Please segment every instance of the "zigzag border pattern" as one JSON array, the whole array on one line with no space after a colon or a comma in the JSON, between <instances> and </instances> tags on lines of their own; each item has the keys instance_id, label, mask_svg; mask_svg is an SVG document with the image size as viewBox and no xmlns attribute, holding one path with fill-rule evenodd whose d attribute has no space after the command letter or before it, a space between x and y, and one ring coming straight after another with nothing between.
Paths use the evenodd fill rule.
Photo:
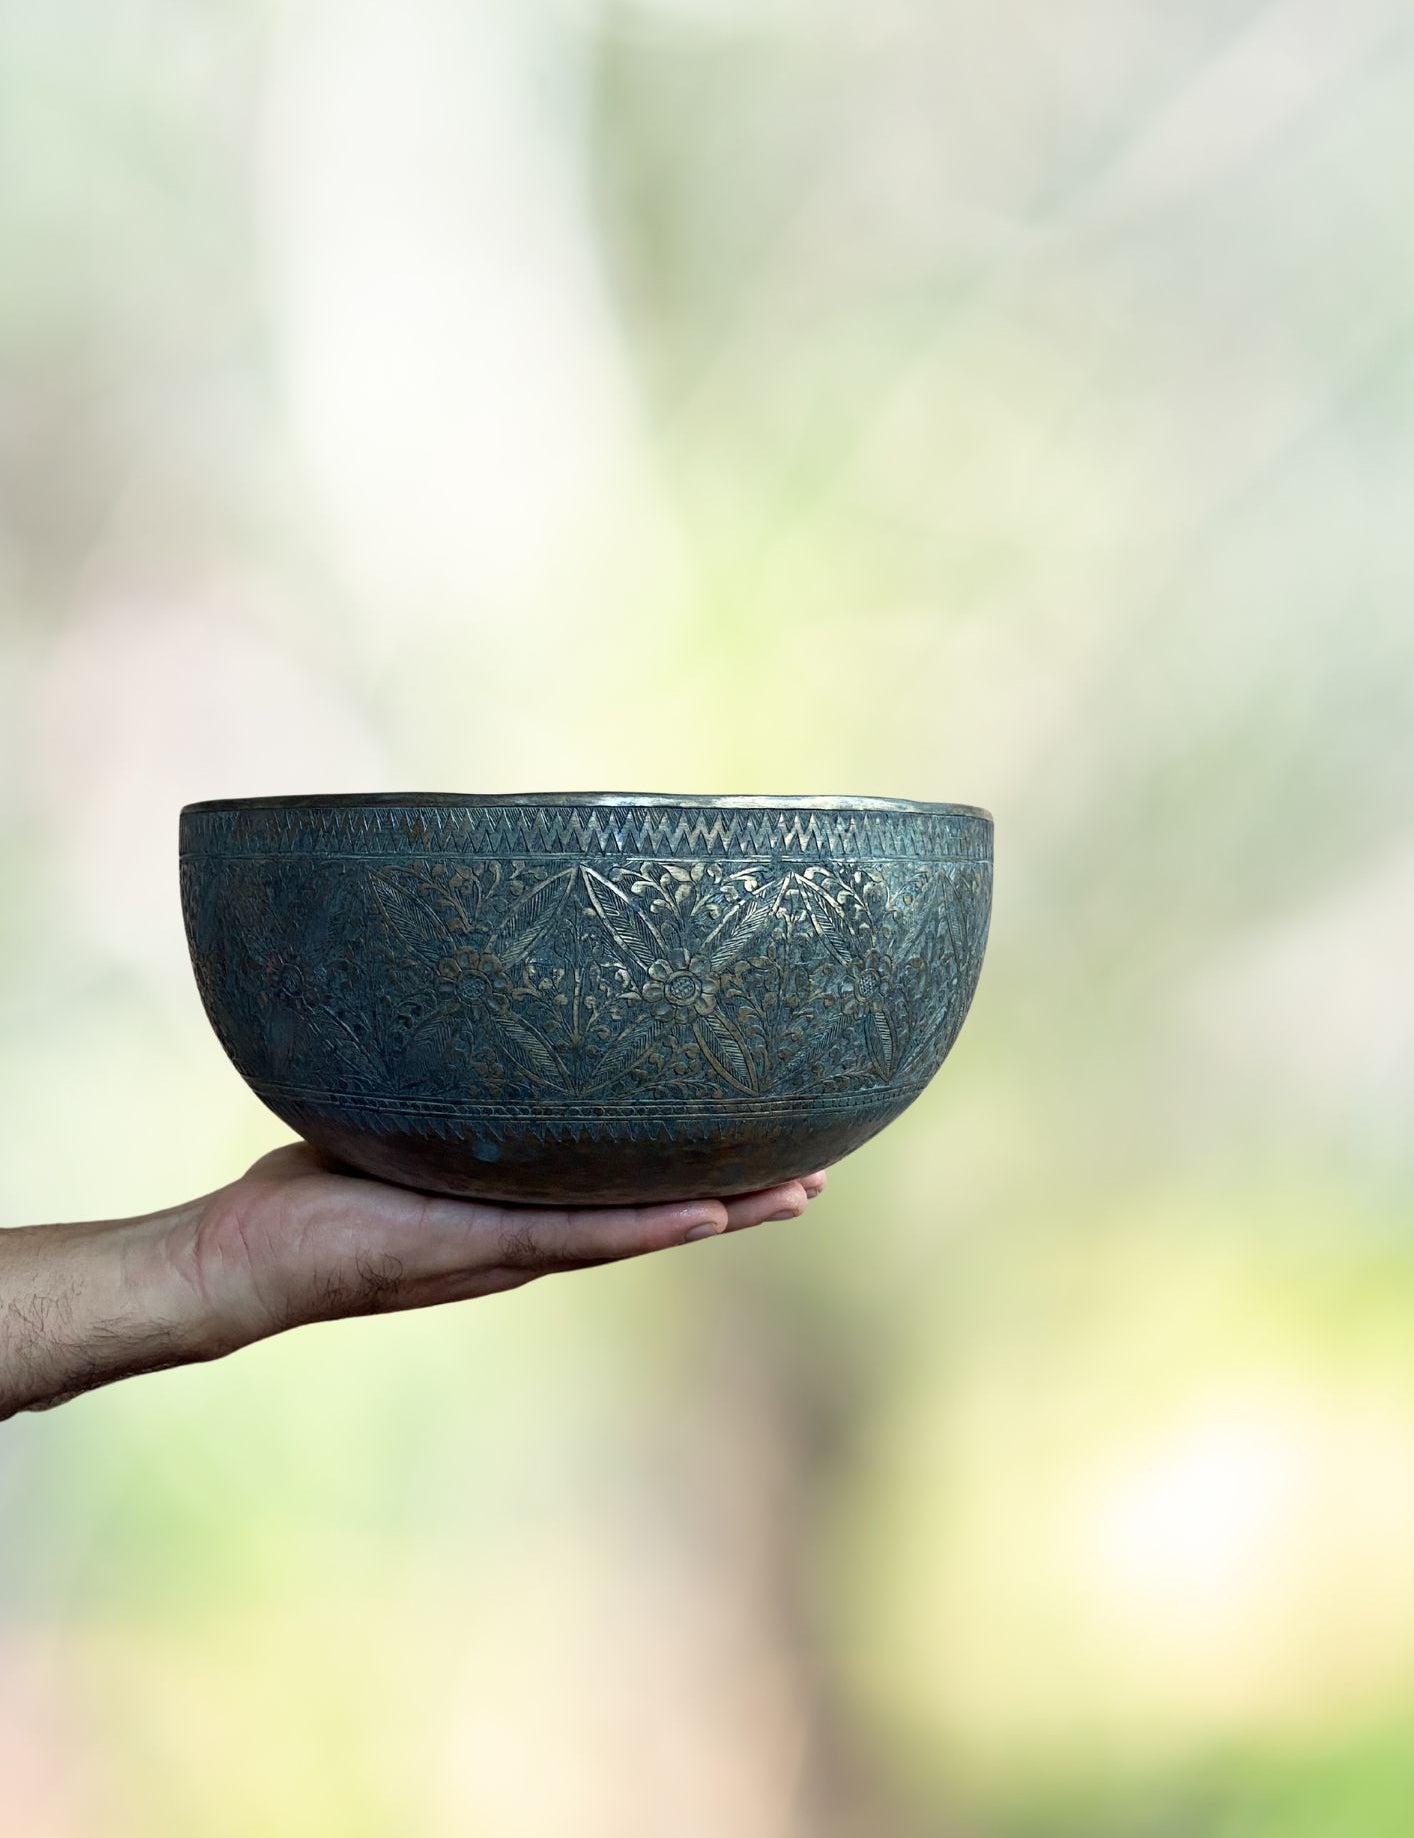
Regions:
<instances>
[{"instance_id":1,"label":"zigzag border pattern","mask_svg":"<svg viewBox=\"0 0 1414 1838\"><path fill-rule=\"evenodd\" d=\"M181 852L184 857L318 856L364 858L447 855L500 858L572 857L739 858L803 857L991 862L993 829L988 819L959 812L633 806L521 806L392 806L276 808L182 813Z\"/></svg>"}]
</instances>

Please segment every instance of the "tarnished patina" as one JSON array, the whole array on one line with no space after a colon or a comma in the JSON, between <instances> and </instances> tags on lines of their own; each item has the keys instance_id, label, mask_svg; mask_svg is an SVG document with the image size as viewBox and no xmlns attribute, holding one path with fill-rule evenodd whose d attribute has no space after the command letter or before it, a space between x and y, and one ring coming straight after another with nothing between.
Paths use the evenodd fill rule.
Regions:
<instances>
[{"instance_id":1,"label":"tarnished patina","mask_svg":"<svg viewBox=\"0 0 1414 1838\"><path fill-rule=\"evenodd\" d=\"M894 1119L931 1080L959 1032L980 973L990 914L992 822L973 807L864 798L735 798L591 793L477 797L425 794L257 799L190 805L181 814L181 894L197 981L215 1032L254 1092L301 1135L351 1168L428 1191L537 1203L601 1203L729 1194L767 1186L839 1160Z\"/></svg>"}]
</instances>

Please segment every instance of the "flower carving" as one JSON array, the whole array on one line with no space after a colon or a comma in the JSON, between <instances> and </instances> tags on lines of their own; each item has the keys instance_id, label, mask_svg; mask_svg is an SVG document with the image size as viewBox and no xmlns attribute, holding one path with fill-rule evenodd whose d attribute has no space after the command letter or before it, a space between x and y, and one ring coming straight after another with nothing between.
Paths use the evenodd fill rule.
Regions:
<instances>
[{"instance_id":1,"label":"flower carving","mask_svg":"<svg viewBox=\"0 0 1414 1838\"><path fill-rule=\"evenodd\" d=\"M852 1018L865 1014L890 999L894 992L894 966L884 954L876 949L870 949L857 966L844 973L839 994L839 1006L842 1012Z\"/></svg>"},{"instance_id":2,"label":"flower carving","mask_svg":"<svg viewBox=\"0 0 1414 1838\"><path fill-rule=\"evenodd\" d=\"M280 1080L326 1090L349 1078L444 1103L474 1092L497 1102L622 1103L650 1090L667 1103L876 1093L935 1064L961 1021L985 936L987 869L935 868L925 861L787 862L766 854L706 861L603 856L584 861L507 850L494 859L385 862L357 872L342 856L314 869L301 858L231 864L216 900L183 887L190 918L229 942L196 957L204 991L216 995L228 961L248 965L244 1015L233 1011L232 1032L247 1026Z\"/></svg>"},{"instance_id":3,"label":"flower carving","mask_svg":"<svg viewBox=\"0 0 1414 1838\"><path fill-rule=\"evenodd\" d=\"M452 998L465 1009L480 1010L495 1003L503 987L504 965L495 953L463 946L443 957L437 965L437 977L446 985Z\"/></svg>"},{"instance_id":4,"label":"flower carving","mask_svg":"<svg viewBox=\"0 0 1414 1838\"><path fill-rule=\"evenodd\" d=\"M320 964L307 968L291 958L277 953L266 961L267 997L284 1010L306 1013L322 1007L334 991L334 979L328 966Z\"/></svg>"},{"instance_id":5,"label":"flower carving","mask_svg":"<svg viewBox=\"0 0 1414 1838\"><path fill-rule=\"evenodd\" d=\"M649 965L642 991L643 1000L656 1020L684 1020L709 1016L715 1008L718 983L708 959L679 950L669 959L659 959Z\"/></svg>"}]
</instances>

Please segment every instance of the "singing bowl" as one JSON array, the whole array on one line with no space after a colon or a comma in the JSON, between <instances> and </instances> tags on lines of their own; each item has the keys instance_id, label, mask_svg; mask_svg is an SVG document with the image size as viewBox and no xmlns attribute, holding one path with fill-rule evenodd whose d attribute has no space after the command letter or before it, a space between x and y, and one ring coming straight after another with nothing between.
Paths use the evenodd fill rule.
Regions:
<instances>
[{"instance_id":1,"label":"singing bowl","mask_svg":"<svg viewBox=\"0 0 1414 1838\"><path fill-rule=\"evenodd\" d=\"M425 1191L540 1204L636 1202L750 1192L834 1163L875 1135L921 1093L953 1045L978 982L990 915L992 819L974 807L871 798L420 794L240 799L187 805L180 817L182 907L197 981L211 1025L241 1075L266 1105L323 1153L355 1170Z\"/></svg>"}]
</instances>

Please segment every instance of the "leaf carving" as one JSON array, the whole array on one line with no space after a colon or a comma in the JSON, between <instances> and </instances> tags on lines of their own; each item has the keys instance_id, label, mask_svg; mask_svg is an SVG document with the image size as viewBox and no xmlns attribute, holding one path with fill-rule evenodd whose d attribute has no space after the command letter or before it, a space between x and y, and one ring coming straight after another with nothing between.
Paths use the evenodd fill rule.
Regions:
<instances>
[{"instance_id":1,"label":"leaf carving","mask_svg":"<svg viewBox=\"0 0 1414 1838\"><path fill-rule=\"evenodd\" d=\"M584 1088L584 1095L590 1095L612 1087L630 1074L647 1054L662 1034L662 1024L645 1016L609 1048L595 1066L593 1075Z\"/></svg>"},{"instance_id":2,"label":"leaf carving","mask_svg":"<svg viewBox=\"0 0 1414 1838\"><path fill-rule=\"evenodd\" d=\"M881 1079L888 1080L893 1074L897 1053L897 1038L890 1018L882 1007L874 1007L866 1013L865 1028L875 1069Z\"/></svg>"},{"instance_id":3,"label":"leaf carving","mask_svg":"<svg viewBox=\"0 0 1414 1838\"><path fill-rule=\"evenodd\" d=\"M853 949L839 937L839 927L836 923L837 904L827 898L815 884L802 879L799 884L804 897L805 908L813 929L822 942L839 963L849 967L854 959ZM822 907L817 905L817 899L826 902Z\"/></svg>"},{"instance_id":4,"label":"leaf carving","mask_svg":"<svg viewBox=\"0 0 1414 1838\"><path fill-rule=\"evenodd\" d=\"M954 897L944 902L944 916L952 958L951 974L954 984L961 982L971 955L971 946L969 921L971 917L970 903L960 898Z\"/></svg>"},{"instance_id":5,"label":"leaf carving","mask_svg":"<svg viewBox=\"0 0 1414 1838\"><path fill-rule=\"evenodd\" d=\"M899 961L903 961L913 954L914 949L919 942L934 910L933 901L921 890L912 903L911 909L905 912L903 925L897 946L894 954Z\"/></svg>"},{"instance_id":6,"label":"leaf carving","mask_svg":"<svg viewBox=\"0 0 1414 1838\"><path fill-rule=\"evenodd\" d=\"M369 884L374 901L390 931L402 944L411 945L423 938L429 921L448 943L455 942L455 935L433 902L419 897L403 884L388 876L373 874Z\"/></svg>"},{"instance_id":7,"label":"leaf carving","mask_svg":"<svg viewBox=\"0 0 1414 1838\"><path fill-rule=\"evenodd\" d=\"M498 1018L498 1034L508 1058L539 1088L562 1092L566 1089L566 1080L559 1059L538 1030L508 1010Z\"/></svg>"},{"instance_id":8,"label":"leaf carving","mask_svg":"<svg viewBox=\"0 0 1414 1838\"><path fill-rule=\"evenodd\" d=\"M547 878L519 901L497 928L492 940L492 948L507 966L515 965L525 959L556 917L570 889L575 871L570 868Z\"/></svg>"},{"instance_id":9,"label":"leaf carving","mask_svg":"<svg viewBox=\"0 0 1414 1838\"><path fill-rule=\"evenodd\" d=\"M742 1037L720 1007L696 1023L693 1030L696 1041L708 1061L721 1077L744 1092L755 1093L759 1087L756 1071Z\"/></svg>"},{"instance_id":10,"label":"leaf carving","mask_svg":"<svg viewBox=\"0 0 1414 1838\"><path fill-rule=\"evenodd\" d=\"M428 1009L426 1013L410 1017L400 1042L399 1055L402 1059L415 1062L426 1057L433 1062L450 1047L457 1013L453 1005L444 1002Z\"/></svg>"},{"instance_id":11,"label":"leaf carving","mask_svg":"<svg viewBox=\"0 0 1414 1838\"><path fill-rule=\"evenodd\" d=\"M330 1052L346 1065L352 1063L360 1071L386 1077L386 1069L380 1057L360 1038L347 1018L326 1004L315 1008L309 1018L309 1029Z\"/></svg>"},{"instance_id":12,"label":"leaf carving","mask_svg":"<svg viewBox=\"0 0 1414 1838\"><path fill-rule=\"evenodd\" d=\"M852 902L857 914L863 907L857 896L837 881L836 885L841 887L841 895L834 894L826 883L828 878L827 870L810 870L802 879L812 893L836 919L841 930L848 934L854 934L857 929L857 921L847 909L846 901Z\"/></svg>"},{"instance_id":13,"label":"leaf carving","mask_svg":"<svg viewBox=\"0 0 1414 1838\"><path fill-rule=\"evenodd\" d=\"M779 906L782 889L779 885L771 890L749 896L731 906L703 942L702 951L707 957L714 972L720 973L764 931L774 917Z\"/></svg>"},{"instance_id":14,"label":"leaf carving","mask_svg":"<svg viewBox=\"0 0 1414 1838\"><path fill-rule=\"evenodd\" d=\"M583 868L582 872L585 889L593 909L625 956L641 970L646 971L651 962L667 956L667 948L657 928L621 891L591 869Z\"/></svg>"}]
</instances>

